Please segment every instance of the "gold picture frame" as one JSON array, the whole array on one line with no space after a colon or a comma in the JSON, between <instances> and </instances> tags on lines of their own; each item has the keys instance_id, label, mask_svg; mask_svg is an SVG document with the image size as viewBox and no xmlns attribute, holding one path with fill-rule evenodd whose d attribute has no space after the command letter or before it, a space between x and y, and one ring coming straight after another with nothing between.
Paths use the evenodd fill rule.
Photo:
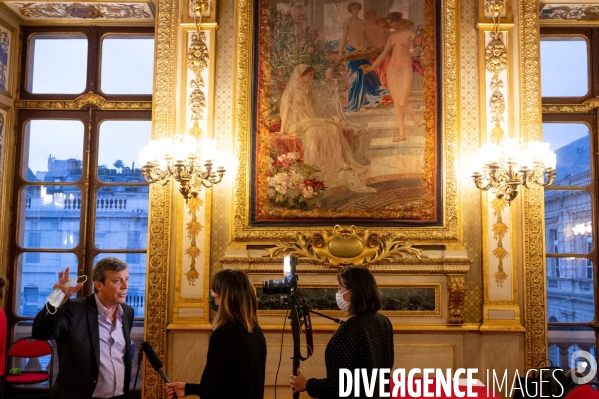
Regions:
<instances>
[{"instance_id":1,"label":"gold picture frame","mask_svg":"<svg viewBox=\"0 0 599 399\"><path fill-rule=\"evenodd\" d=\"M15 69L16 65L17 46L15 46L15 41L17 37L15 28L0 18L0 93L12 99L14 92L14 80L16 75L13 70Z\"/></svg>"},{"instance_id":2,"label":"gold picture frame","mask_svg":"<svg viewBox=\"0 0 599 399\"><path fill-rule=\"evenodd\" d=\"M437 123L442 127L437 150L443 154L438 172L439 177L441 198L438 204L442 209L439 222L434 225L405 224L399 227L382 219L377 221L377 231L417 242L455 242L459 241L458 192L456 169L457 151L458 102L457 71L457 5L450 1L442 1L436 8L440 41L436 44L439 51L438 73L440 77L439 108ZM252 124L253 114L263 112L255 108L253 96L254 74L253 68L254 58L260 55L261 48L254 48L256 27L254 21L256 2L244 0L237 0L237 4L236 93L235 99L236 115L236 147L237 173L234 190L232 236L234 242L260 242L291 238L301 226L302 232L311 233L336 223L332 221L320 220L309 224L303 223L280 225L273 224L269 225L253 222L251 197L252 179ZM361 225L359 220L351 220L352 224Z\"/></svg>"},{"instance_id":3,"label":"gold picture frame","mask_svg":"<svg viewBox=\"0 0 599 399\"><path fill-rule=\"evenodd\" d=\"M418 310L388 310L380 309L380 313L389 317L396 316L410 317L417 316L429 316L442 317L442 283L433 282L431 283L378 283L378 288L382 290L389 289L430 289L434 290L434 309ZM298 283L298 289L328 289L337 290L337 284L331 283ZM314 309L330 317L342 317L347 314L341 310L324 310L316 308ZM282 316L286 314L287 310L259 310L257 314L267 316ZM262 283L258 282L253 282L254 288L256 290L262 287Z\"/></svg>"}]
</instances>

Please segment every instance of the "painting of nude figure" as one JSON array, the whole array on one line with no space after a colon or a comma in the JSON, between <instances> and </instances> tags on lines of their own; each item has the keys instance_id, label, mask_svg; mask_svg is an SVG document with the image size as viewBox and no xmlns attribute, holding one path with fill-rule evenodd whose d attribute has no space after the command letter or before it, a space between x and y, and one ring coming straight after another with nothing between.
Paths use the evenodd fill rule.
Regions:
<instances>
[{"instance_id":1,"label":"painting of nude figure","mask_svg":"<svg viewBox=\"0 0 599 399\"><path fill-rule=\"evenodd\" d=\"M345 221L364 225L399 226L438 225L442 219L440 128L438 120L439 64L437 6L434 0L259 0L254 11L254 59L252 142L252 172L250 194L252 224L268 226L323 225Z\"/></svg>"}]
</instances>

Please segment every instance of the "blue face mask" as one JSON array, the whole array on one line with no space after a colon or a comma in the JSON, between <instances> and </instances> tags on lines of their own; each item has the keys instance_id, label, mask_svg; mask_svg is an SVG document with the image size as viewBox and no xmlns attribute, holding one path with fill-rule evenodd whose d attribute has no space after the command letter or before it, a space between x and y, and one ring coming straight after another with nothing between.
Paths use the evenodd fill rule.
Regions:
<instances>
[{"instance_id":1,"label":"blue face mask","mask_svg":"<svg viewBox=\"0 0 599 399\"><path fill-rule=\"evenodd\" d=\"M216 303L215 305L215 299L211 293L210 293L209 297L209 301L211 309L216 312L217 310L218 312L219 307Z\"/></svg>"}]
</instances>

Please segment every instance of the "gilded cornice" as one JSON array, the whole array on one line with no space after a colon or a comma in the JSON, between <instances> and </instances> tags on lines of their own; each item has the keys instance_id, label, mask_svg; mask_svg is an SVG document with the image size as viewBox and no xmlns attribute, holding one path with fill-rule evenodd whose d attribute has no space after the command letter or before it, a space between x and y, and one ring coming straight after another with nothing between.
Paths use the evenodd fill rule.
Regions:
<instances>
[{"instance_id":1,"label":"gilded cornice","mask_svg":"<svg viewBox=\"0 0 599 399\"><path fill-rule=\"evenodd\" d=\"M73 100L15 100L14 105L15 109L70 110L78 110L88 105L93 105L102 110L152 110L152 101L110 101L101 96L90 91L80 96Z\"/></svg>"},{"instance_id":2,"label":"gilded cornice","mask_svg":"<svg viewBox=\"0 0 599 399\"><path fill-rule=\"evenodd\" d=\"M468 272L472 263L471 258L432 258L387 259L372 263L368 265L369 270L374 274L439 274L443 275L452 274L462 274ZM220 263L225 267L235 267L250 273L282 273L283 258L243 257L227 256L220 259ZM331 268L324 263L312 260L302 260L296 269L298 274L304 273L319 274L338 274L338 269Z\"/></svg>"},{"instance_id":3,"label":"gilded cornice","mask_svg":"<svg viewBox=\"0 0 599 399\"><path fill-rule=\"evenodd\" d=\"M532 368L544 361L547 357L547 333L546 329L545 274L543 235L544 220L543 191L535 186L523 191L523 244L525 300L526 354L526 369ZM538 2L534 0L524 0L519 2L520 74L520 131L525 132L525 140L541 140L541 109L540 66L540 32L538 16Z\"/></svg>"},{"instance_id":4,"label":"gilded cornice","mask_svg":"<svg viewBox=\"0 0 599 399\"><path fill-rule=\"evenodd\" d=\"M587 100L580 104L546 104L542 106L542 113L588 113L594 109L599 108L599 97L595 97Z\"/></svg>"}]
</instances>

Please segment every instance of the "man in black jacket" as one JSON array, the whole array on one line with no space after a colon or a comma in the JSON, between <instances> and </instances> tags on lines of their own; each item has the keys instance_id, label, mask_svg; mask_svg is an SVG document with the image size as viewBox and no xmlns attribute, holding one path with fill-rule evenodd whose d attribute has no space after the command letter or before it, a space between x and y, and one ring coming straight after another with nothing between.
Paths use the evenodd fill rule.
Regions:
<instances>
[{"instance_id":1,"label":"man in black jacket","mask_svg":"<svg viewBox=\"0 0 599 399\"><path fill-rule=\"evenodd\" d=\"M36 339L46 340L55 339L58 347L59 371L49 399L76 399L105 398L124 399L128 397L131 368L130 337L134 316L133 308L125 304L129 277L127 264L120 259L108 257L101 260L95 265L92 274L95 293L86 297L70 300L68 299L83 287L82 282L66 289L65 284L70 278L69 267L59 273L59 281L53 288L59 288L66 294L62 302L56 309L49 304L37 314L33 324L32 336Z\"/></svg>"}]
</instances>

